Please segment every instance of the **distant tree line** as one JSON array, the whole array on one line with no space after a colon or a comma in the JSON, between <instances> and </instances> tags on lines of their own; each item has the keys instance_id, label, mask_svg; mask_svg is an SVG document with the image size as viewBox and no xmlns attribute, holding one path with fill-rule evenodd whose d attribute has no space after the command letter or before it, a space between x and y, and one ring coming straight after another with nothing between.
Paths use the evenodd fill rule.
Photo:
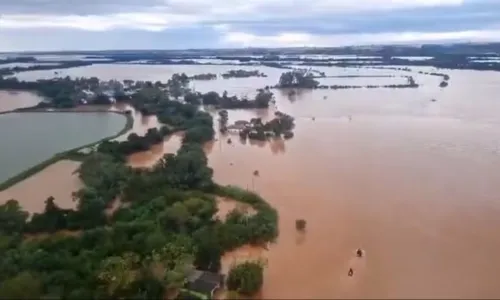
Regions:
<instances>
[{"instance_id":1,"label":"distant tree line","mask_svg":"<svg viewBox=\"0 0 500 300\"><path fill-rule=\"evenodd\" d=\"M222 74L223 79L235 78L239 78L258 77L266 77L268 76L258 70L253 70L249 71L240 69L238 70L231 70L227 72Z\"/></svg>"}]
</instances>

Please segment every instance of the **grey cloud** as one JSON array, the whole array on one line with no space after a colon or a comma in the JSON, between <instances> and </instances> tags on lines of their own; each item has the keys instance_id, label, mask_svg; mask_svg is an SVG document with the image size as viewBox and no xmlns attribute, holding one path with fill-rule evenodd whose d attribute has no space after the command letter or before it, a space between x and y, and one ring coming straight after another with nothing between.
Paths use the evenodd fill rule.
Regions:
<instances>
[{"instance_id":1,"label":"grey cloud","mask_svg":"<svg viewBox=\"0 0 500 300\"><path fill-rule=\"evenodd\" d=\"M75 15L98 15L125 12L134 12L143 11L156 6L164 5L166 1L158 0L0 0L0 15L11 14L39 14L62 15L74 14Z\"/></svg>"}]
</instances>

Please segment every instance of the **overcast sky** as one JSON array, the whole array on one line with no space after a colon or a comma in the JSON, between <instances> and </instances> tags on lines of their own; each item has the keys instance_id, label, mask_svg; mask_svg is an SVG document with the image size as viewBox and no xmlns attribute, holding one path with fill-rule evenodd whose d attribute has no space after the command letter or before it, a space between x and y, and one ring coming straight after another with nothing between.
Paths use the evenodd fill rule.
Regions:
<instances>
[{"instance_id":1,"label":"overcast sky","mask_svg":"<svg viewBox=\"0 0 500 300\"><path fill-rule=\"evenodd\" d=\"M311 1L285 0L0 0L0 51L53 50L148 49L217 48L238 47L333 46L396 43L447 42L466 41L500 41L500 0L315 0Z\"/></svg>"}]
</instances>

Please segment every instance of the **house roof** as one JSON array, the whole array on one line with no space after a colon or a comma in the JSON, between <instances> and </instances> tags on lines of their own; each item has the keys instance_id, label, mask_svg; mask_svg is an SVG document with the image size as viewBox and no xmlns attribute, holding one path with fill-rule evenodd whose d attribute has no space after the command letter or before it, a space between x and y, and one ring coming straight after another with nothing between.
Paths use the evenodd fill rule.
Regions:
<instances>
[{"instance_id":1,"label":"house roof","mask_svg":"<svg viewBox=\"0 0 500 300\"><path fill-rule=\"evenodd\" d=\"M219 287L223 281L223 275L215 273L202 271L198 270L194 270L188 278L187 288L194 291L201 293L207 294L211 294L215 289Z\"/></svg>"}]
</instances>

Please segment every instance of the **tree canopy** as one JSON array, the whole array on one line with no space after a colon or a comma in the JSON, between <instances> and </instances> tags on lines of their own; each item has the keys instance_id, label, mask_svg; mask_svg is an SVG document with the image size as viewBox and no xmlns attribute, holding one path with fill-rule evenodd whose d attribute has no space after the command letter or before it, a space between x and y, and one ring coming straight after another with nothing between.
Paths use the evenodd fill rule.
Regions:
<instances>
[{"instance_id":1,"label":"tree canopy","mask_svg":"<svg viewBox=\"0 0 500 300\"><path fill-rule=\"evenodd\" d=\"M230 269L227 280L227 288L231 291L235 291L240 294L251 296L258 292L261 288L263 284L263 264L260 262L247 261L247 262L242 263L235 266Z\"/></svg>"}]
</instances>

